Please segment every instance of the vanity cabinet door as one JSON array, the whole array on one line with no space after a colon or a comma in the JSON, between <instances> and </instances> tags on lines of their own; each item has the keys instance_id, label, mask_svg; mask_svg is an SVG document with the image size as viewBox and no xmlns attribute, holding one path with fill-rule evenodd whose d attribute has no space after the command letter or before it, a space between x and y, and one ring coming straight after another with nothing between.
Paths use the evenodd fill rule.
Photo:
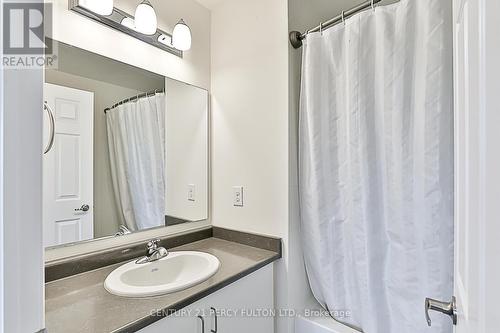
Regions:
<instances>
[{"instance_id":1,"label":"vanity cabinet door","mask_svg":"<svg viewBox=\"0 0 500 333\"><path fill-rule=\"evenodd\" d=\"M139 331L141 333L202 333L201 323L200 319L196 318L184 318L186 317L179 318L175 317L170 317L161 320Z\"/></svg>"},{"instance_id":2,"label":"vanity cabinet door","mask_svg":"<svg viewBox=\"0 0 500 333\"><path fill-rule=\"evenodd\" d=\"M274 318L273 265L269 265L253 273L230 285L207 298L209 309L208 315L211 317L206 320L208 326L207 333L257 333L274 333ZM215 317L214 308L217 315L217 320Z\"/></svg>"},{"instance_id":3,"label":"vanity cabinet door","mask_svg":"<svg viewBox=\"0 0 500 333\"><path fill-rule=\"evenodd\" d=\"M274 317L270 314L274 309L273 276L273 265L270 264L189 306L181 310L177 313L161 320L139 331L141 333L257 333L274 333ZM203 316L204 331L202 331L202 320L197 316Z\"/></svg>"},{"instance_id":4,"label":"vanity cabinet door","mask_svg":"<svg viewBox=\"0 0 500 333\"><path fill-rule=\"evenodd\" d=\"M176 313L168 317L158 321L147 327L139 331L139 333L202 333L209 332L207 318L203 315L207 313L206 299L202 299L188 307L184 308ZM201 328L204 327L204 332Z\"/></svg>"}]
</instances>

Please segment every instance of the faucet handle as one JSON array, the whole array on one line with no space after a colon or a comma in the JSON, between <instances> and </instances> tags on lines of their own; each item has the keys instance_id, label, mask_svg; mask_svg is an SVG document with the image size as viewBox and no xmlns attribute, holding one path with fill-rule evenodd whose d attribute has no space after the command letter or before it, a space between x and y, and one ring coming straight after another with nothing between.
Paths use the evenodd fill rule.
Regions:
<instances>
[{"instance_id":1,"label":"faucet handle","mask_svg":"<svg viewBox=\"0 0 500 333\"><path fill-rule=\"evenodd\" d=\"M150 251L154 251L158 249L158 246L161 241L160 239L156 239L149 241L147 244L147 249Z\"/></svg>"}]
</instances>

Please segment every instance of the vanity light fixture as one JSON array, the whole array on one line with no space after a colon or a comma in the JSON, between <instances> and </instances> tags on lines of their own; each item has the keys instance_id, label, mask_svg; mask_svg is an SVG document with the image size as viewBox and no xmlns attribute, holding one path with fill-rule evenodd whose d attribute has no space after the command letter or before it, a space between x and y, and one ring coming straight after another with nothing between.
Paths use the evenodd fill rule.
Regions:
<instances>
[{"instance_id":1,"label":"vanity light fixture","mask_svg":"<svg viewBox=\"0 0 500 333\"><path fill-rule=\"evenodd\" d=\"M172 46L177 49L182 51L186 51L190 49L192 42L192 38L191 31L188 25L187 25L182 18L175 26L173 31L172 38Z\"/></svg>"},{"instance_id":2,"label":"vanity light fixture","mask_svg":"<svg viewBox=\"0 0 500 333\"><path fill-rule=\"evenodd\" d=\"M141 1L136 9L135 17L113 6L113 0L68 0L70 10L109 27L124 33L128 35L179 57L183 58L183 51L191 49L191 31L184 21L180 20L173 30L176 35L175 42L172 35L162 30L157 27L157 17L154 9L148 0Z\"/></svg>"},{"instance_id":3,"label":"vanity light fixture","mask_svg":"<svg viewBox=\"0 0 500 333\"><path fill-rule=\"evenodd\" d=\"M162 43L163 44L168 46L172 46L172 37L168 35L163 34L158 37L158 42Z\"/></svg>"},{"instance_id":4,"label":"vanity light fixture","mask_svg":"<svg viewBox=\"0 0 500 333\"><path fill-rule=\"evenodd\" d=\"M113 12L113 0L79 0L78 5L87 9L97 14L107 16L111 15Z\"/></svg>"},{"instance_id":5,"label":"vanity light fixture","mask_svg":"<svg viewBox=\"0 0 500 333\"><path fill-rule=\"evenodd\" d=\"M139 32L148 35L154 35L157 30L157 18L156 13L151 3L147 0L143 0L136 8L134 17L135 23L135 29Z\"/></svg>"}]
</instances>

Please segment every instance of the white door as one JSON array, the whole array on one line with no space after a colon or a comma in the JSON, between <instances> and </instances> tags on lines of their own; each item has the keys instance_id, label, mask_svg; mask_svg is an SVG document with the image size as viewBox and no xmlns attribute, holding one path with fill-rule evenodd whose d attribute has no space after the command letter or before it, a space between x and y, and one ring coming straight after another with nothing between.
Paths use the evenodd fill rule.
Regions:
<instances>
[{"instance_id":1,"label":"white door","mask_svg":"<svg viewBox=\"0 0 500 333\"><path fill-rule=\"evenodd\" d=\"M500 261L498 257L500 250L500 79L500 19L500 0L453 0L454 24L455 126L455 291L457 302L458 320L455 333L490 333L499 332L498 298L500 294Z\"/></svg>"},{"instance_id":2,"label":"white door","mask_svg":"<svg viewBox=\"0 0 500 333\"><path fill-rule=\"evenodd\" d=\"M43 166L43 206L44 246L52 246L85 240L93 238L93 126L94 100L93 93L51 84L44 84L44 98L46 105L53 114L55 122L55 131L54 144L51 150L44 155ZM44 139L49 141L50 122L49 116L44 116Z\"/></svg>"},{"instance_id":3,"label":"white door","mask_svg":"<svg viewBox=\"0 0 500 333\"><path fill-rule=\"evenodd\" d=\"M480 193L479 184L479 161L480 145L478 108L479 104L479 90L478 62L479 50L478 39L479 33L477 0L459 0L454 3L454 74L455 100L455 269L454 290L457 300L458 322L457 320L456 333L479 332L478 322L479 318L475 315L477 308L478 287L480 282L478 257L480 253L479 244L479 229L474 225L478 222Z\"/></svg>"}]
</instances>

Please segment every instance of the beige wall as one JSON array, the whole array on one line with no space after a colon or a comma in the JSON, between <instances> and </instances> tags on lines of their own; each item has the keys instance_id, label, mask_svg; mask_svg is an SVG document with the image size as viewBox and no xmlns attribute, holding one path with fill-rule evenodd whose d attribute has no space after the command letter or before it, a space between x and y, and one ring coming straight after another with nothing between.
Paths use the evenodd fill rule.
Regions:
<instances>
[{"instance_id":1,"label":"beige wall","mask_svg":"<svg viewBox=\"0 0 500 333\"><path fill-rule=\"evenodd\" d=\"M288 199L289 176L288 169L289 157L288 116L288 41L287 0L230 0L218 5L212 12L212 163L213 167L212 176L212 221L215 226L282 237L284 242L284 257L275 268L277 282L275 292L276 306L288 308L286 291L288 283L288 233L289 205ZM244 207L233 207L233 186L244 186ZM277 332L286 332L290 322L284 319L277 322Z\"/></svg>"},{"instance_id":2,"label":"beige wall","mask_svg":"<svg viewBox=\"0 0 500 333\"><path fill-rule=\"evenodd\" d=\"M286 236L288 213L288 67L287 24L286 15L287 7L286 0L235 0L226 2L216 7L212 13L212 110L213 170L212 174L213 188L213 225L279 236ZM233 207L233 186L244 186L244 207Z\"/></svg>"},{"instance_id":3,"label":"beige wall","mask_svg":"<svg viewBox=\"0 0 500 333\"><path fill-rule=\"evenodd\" d=\"M209 100L207 91L178 81L166 78L166 91L166 215L184 220L193 221L208 220L208 215L208 132L208 104ZM188 185L195 185L195 201L188 200Z\"/></svg>"},{"instance_id":4,"label":"beige wall","mask_svg":"<svg viewBox=\"0 0 500 333\"><path fill-rule=\"evenodd\" d=\"M308 1L300 0L288 0L289 6L289 15L290 29L303 32L311 28L318 26L320 22L326 21L338 15L341 15L342 11L350 9L360 3L364 2L364 0L306 0ZM384 0L376 6L387 5L398 1L400 0Z\"/></svg>"}]
</instances>

